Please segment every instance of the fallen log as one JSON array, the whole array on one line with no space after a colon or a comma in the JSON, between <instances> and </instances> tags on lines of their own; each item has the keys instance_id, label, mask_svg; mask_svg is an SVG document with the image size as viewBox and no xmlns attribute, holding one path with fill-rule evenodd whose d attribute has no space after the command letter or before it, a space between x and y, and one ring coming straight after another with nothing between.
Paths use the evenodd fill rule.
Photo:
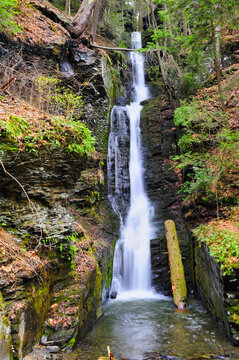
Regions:
<instances>
[{"instance_id":1,"label":"fallen log","mask_svg":"<svg viewBox=\"0 0 239 360\"><path fill-rule=\"evenodd\" d=\"M99 45L97 45L92 42L90 42L90 45L95 48L101 49L109 51L121 51L132 52L136 52L140 50L138 49L127 48L117 47L110 47ZM151 52L160 51L160 49L148 49L147 52Z\"/></svg>"},{"instance_id":2,"label":"fallen log","mask_svg":"<svg viewBox=\"0 0 239 360\"><path fill-rule=\"evenodd\" d=\"M169 259L171 278L171 282L173 295L175 306L179 309L183 309L187 308L187 291L185 278L184 273L184 269L181 256L178 239L175 224L172 220L166 220L165 223L165 230L166 234L167 244Z\"/></svg>"}]
</instances>

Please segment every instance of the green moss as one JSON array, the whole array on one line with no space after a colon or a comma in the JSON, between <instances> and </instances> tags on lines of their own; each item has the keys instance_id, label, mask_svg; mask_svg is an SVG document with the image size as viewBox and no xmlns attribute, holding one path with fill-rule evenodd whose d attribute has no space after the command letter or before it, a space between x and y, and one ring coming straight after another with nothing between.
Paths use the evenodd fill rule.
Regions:
<instances>
[{"instance_id":1,"label":"green moss","mask_svg":"<svg viewBox=\"0 0 239 360\"><path fill-rule=\"evenodd\" d=\"M4 301L1 291L0 293L0 310L3 310L4 308Z\"/></svg>"},{"instance_id":2,"label":"green moss","mask_svg":"<svg viewBox=\"0 0 239 360\"><path fill-rule=\"evenodd\" d=\"M0 152L3 153L5 151L11 151L13 152L18 151L18 147L16 142L5 142L1 144L0 145Z\"/></svg>"},{"instance_id":3,"label":"green moss","mask_svg":"<svg viewBox=\"0 0 239 360\"><path fill-rule=\"evenodd\" d=\"M45 309L47 301L46 301L49 297L49 283L48 283L43 286L36 289L35 286L32 286L32 290L31 299L37 314L41 314L47 309Z\"/></svg>"},{"instance_id":4,"label":"green moss","mask_svg":"<svg viewBox=\"0 0 239 360\"><path fill-rule=\"evenodd\" d=\"M102 279L102 275L100 270L98 266L97 266L96 270L96 274L94 290L94 298L99 300L100 298L101 300L101 289Z\"/></svg>"},{"instance_id":5,"label":"green moss","mask_svg":"<svg viewBox=\"0 0 239 360\"><path fill-rule=\"evenodd\" d=\"M115 238L112 245L113 247L113 254L111 258L108 258L107 256L106 267L105 286L106 290L111 286L113 275L113 263L115 247L117 239L116 236Z\"/></svg>"},{"instance_id":6,"label":"green moss","mask_svg":"<svg viewBox=\"0 0 239 360\"><path fill-rule=\"evenodd\" d=\"M2 314L0 314L0 333L1 351L6 355L8 355L11 360L12 358L12 345L11 328L11 324L7 317Z\"/></svg>"},{"instance_id":7,"label":"green moss","mask_svg":"<svg viewBox=\"0 0 239 360\"><path fill-rule=\"evenodd\" d=\"M70 348L72 348L74 345L76 340L73 336L67 343L67 347Z\"/></svg>"},{"instance_id":8,"label":"green moss","mask_svg":"<svg viewBox=\"0 0 239 360\"><path fill-rule=\"evenodd\" d=\"M53 54L57 56L60 56L61 52L61 47L59 45L55 45L53 49Z\"/></svg>"},{"instance_id":9,"label":"green moss","mask_svg":"<svg viewBox=\"0 0 239 360\"><path fill-rule=\"evenodd\" d=\"M210 283L207 270L206 271L202 263L202 259L200 253L200 249L198 245L198 243L195 249L196 271L196 279L199 283L202 288L206 298L208 299L210 296Z\"/></svg>"},{"instance_id":10,"label":"green moss","mask_svg":"<svg viewBox=\"0 0 239 360\"><path fill-rule=\"evenodd\" d=\"M185 278L184 273L184 268L182 262L181 254L176 230L175 223L171 220L167 220L165 223L165 229L166 235L169 260L171 277L171 281L173 293L174 302L177 307L181 307L183 303L185 304L187 296L187 290Z\"/></svg>"},{"instance_id":11,"label":"green moss","mask_svg":"<svg viewBox=\"0 0 239 360\"><path fill-rule=\"evenodd\" d=\"M144 102L143 103L143 108L141 111L141 119L145 118L150 118L154 116L156 111L157 113L162 106L162 98L160 97L156 97L158 98L151 99Z\"/></svg>"},{"instance_id":12,"label":"green moss","mask_svg":"<svg viewBox=\"0 0 239 360\"><path fill-rule=\"evenodd\" d=\"M232 313L232 314L228 316L228 321L229 323L233 323L237 325L239 325L239 315L235 313Z\"/></svg>"},{"instance_id":13,"label":"green moss","mask_svg":"<svg viewBox=\"0 0 239 360\"><path fill-rule=\"evenodd\" d=\"M227 311L229 314L228 319L229 323L235 324L235 325L239 326L239 302L237 299L237 303L235 305L231 306L227 306Z\"/></svg>"}]
</instances>

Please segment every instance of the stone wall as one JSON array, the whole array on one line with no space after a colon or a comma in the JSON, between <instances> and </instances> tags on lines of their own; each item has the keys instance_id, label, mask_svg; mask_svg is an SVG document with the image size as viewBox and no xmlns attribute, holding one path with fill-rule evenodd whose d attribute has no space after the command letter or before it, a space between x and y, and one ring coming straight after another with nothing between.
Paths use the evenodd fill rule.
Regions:
<instances>
[{"instance_id":1,"label":"stone wall","mask_svg":"<svg viewBox=\"0 0 239 360\"><path fill-rule=\"evenodd\" d=\"M232 270L231 275L223 275L223 271L221 270L220 265L211 257L205 244L200 245L196 242L195 253L195 258L196 266L195 271L196 277L196 281L198 292L210 313L224 331L231 342L238 347L239 344L239 270Z\"/></svg>"}]
</instances>

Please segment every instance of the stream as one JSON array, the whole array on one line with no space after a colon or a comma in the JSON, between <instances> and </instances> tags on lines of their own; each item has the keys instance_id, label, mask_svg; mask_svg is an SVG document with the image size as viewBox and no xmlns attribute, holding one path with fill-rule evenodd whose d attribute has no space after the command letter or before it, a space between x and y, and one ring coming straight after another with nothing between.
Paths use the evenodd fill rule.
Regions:
<instances>
[{"instance_id":1,"label":"stream","mask_svg":"<svg viewBox=\"0 0 239 360\"><path fill-rule=\"evenodd\" d=\"M101 356L107 356L107 346L109 346L117 360L122 358L142 360L143 359L157 359L158 354L174 356L181 360L184 359L206 359L205 355L212 355L211 359L215 359L215 356L222 356L221 359L239 359L239 349L232 346L226 339L217 327L199 301L193 299L189 299L189 309L183 312L175 310L172 298L158 295L157 297L150 299L134 299L110 300L105 303L103 308L104 315L93 330L77 347L71 354L63 356L63 360L96 360Z\"/></svg>"}]
</instances>

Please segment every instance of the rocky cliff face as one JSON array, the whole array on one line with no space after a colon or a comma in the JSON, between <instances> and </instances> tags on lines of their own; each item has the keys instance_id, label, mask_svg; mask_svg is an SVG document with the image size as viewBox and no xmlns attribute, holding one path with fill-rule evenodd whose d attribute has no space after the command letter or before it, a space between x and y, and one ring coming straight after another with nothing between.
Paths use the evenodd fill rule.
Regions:
<instances>
[{"instance_id":1,"label":"rocky cliff face","mask_svg":"<svg viewBox=\"0 0 239 360\"><path fill-rule=\"evenodd\" d=\"M93 129L97 142L97 149L104 151L88 157L66 151L56 147L40 147L37 153L24 151L3 135L0 139L1 166L0 171L0 270L0 351L3 360L24 358L40 341L47 351L57 351L62 348L71 349L76 341L86 333L101 315L101 296L103 287L108 288L112 274L112 244L117 233L118 223L108 203L105 188L104 161L106 142L102 139L107 138L109 100L102 70L102 54L88 49L81 41L72 40L67 28L68 19L60 17L59 13L45 1L32 1L22 3L22 11L17 18L17 23L24 28L24 32L15 35L11 38L2 33L0 47L1 72L0 77L2 83L17 75L0 105L0 116L24 117L27 111L28 118L36 117L38 126L47 119L41 106L45 94L40 95L36 88L35 80L44 77L61 80L61 84L76 94L80 94L85 104L82 111L81 120ZM108 69L104 60L104 71ZM41 110L40 117L38 112L39 106Z\"/></svg>"},{"instance_id":2,"label":"rocky cliff face","mask_svg":"<svg viewBox=\"0 0 239 360\"><path fill-rule=\"evenodd\" d=\"M141 124L142 140L145 168L145 180L149 197L154 207L154 223L156 230L157 238L151 241L152 266L153 274L153 284L156 289L166 294L170 294L171 290L169 266L164 226L164 221L170 219L175 221L178 234L185 272L186 280L190 290L192 287L192 257L190 235L187 229L183 215L180 206L180 200L177 193L180 185L180 173L176 173L172 168L172 164L170 158L176 153L176 131L173 120L173 111L169 102L162 97L157 97L143 103L144 107L141 113Z\"/></svg>"},{"instance_id":3,"label":"rocky cliff face","mask_svg":"<svg viewBox=\"0 0 239 360\"><path fill-rule=\"evenodd\" d=\"M115 230L108 223L107 232L100 230L101 222L99 218L96 234L92 233L93 224L88 225L89 231L85 230L87 223L83 226L83 213L93 211L93 205L102 191L103 183L103 173L99 159L88 159L75 155L70 155L64 152L50 153L44 150L36 156L4 150L6 143L1 143L1 158L12 178L1 169L0 174L0 190L1 224L11 235L1 231L1 276L0 289L2 296L2 327L7 325L8 332L1 327L2 331L10 334L2 346L7 347L12 343L16 360L32 349L40 341L44 332L43 345L72 348L75 341L84 335L101 314L101 294L105 283L109 281L112 257L112 250L109 244L113 241ZM25 192L29 195L30 202L25 196Z\"/></svg>"}]
</instances>

